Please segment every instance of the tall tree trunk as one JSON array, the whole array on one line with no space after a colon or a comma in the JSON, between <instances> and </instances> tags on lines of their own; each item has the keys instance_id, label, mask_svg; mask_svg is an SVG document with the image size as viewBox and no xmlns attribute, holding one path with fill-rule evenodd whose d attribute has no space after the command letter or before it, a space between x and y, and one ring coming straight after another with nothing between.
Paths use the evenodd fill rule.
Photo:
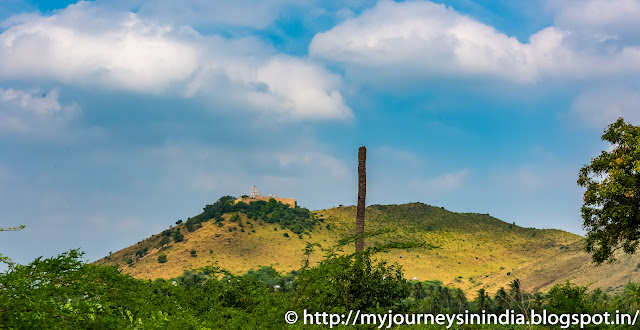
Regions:
<instances>
[{"instance_id":1,"label":"tall tree trunk","mask_svg":"<svg viewBox=\"0 0 640 330\"><path fill-rule=\"evenodd\" d=\"M363 146L359 148L358 157L358 199L356 219L356 235L364 235L365 217L365 207L366 185L366 148ZM356 252L363 251L364 247L364 237L360 237L356 242Z\"/></svg>"}]
</instances>

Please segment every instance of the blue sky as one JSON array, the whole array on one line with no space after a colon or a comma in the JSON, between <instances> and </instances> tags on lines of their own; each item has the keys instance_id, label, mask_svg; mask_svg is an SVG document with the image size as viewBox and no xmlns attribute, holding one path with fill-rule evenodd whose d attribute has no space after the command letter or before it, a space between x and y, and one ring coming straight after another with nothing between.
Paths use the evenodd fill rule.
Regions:
<instances>
[{"instance_id":1,"label":"blue sky","mask_svg":"<svg viewBox=\"0 0 640 330\"><path fill-rule=\"evenodd\" d=\"M608 146L599 139L605 127L619 117L640 125L640 37L640 0L535 1L315 1L279 0L222 2L121 0L84 2L7 0L0 2L0 226L27 225L23 232L1 233L0 252L21 263L80 247L92 261L158 232L177 221L196 214L223 195L243 195L256 184L262 193L295 198L302 207L319 209L356 203L356 158L359 145L368 147L368 204L422 202L455 211L486 213L524 227L557 228L583 235L579 213L583 191L576 184L578 169Z\"/></svg>"}]
</instances>

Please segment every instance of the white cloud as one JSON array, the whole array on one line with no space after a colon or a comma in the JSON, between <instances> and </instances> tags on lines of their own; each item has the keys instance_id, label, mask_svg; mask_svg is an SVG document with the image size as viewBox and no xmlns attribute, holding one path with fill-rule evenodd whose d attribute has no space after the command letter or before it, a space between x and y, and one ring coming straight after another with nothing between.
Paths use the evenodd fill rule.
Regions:
<instances>
[{"instance_id":1,"label":"white cloud","mask_svg":"<svg viewBox=\"0 0 640 330\"><path fill-rule=\"evenodd\" d=\"M602 88L604 89L589 90L578 95L571 106L570 113L591 126L603 130L610 124L616 121L619 117L623 117L626 121L637 125L640 124L640 113L639 109L640 101L640 91L624 88L615 89L611 88Z\"/></svg>"},{"instance_id":2,"label":"white cloud","mask_svg":"<svg viewBox=\"0 0 640 330\"><path fill-rule=\"evenodd\" d=\"M347 119L352 117L351 110L345 105L340 92L340 77L311 61L277 54L272 48L254 38L228 39L217 36L204 36L187 26L178 27L143 18L138 14L114 11L94 3L80 2L50 16L24 15L12 17L3 23L7 28L0 36L0 76L6 79L49 79L85 88L100 87L144 93L167 93L182 97L204 97L220 108L253 110L276 115L286 120L323 119Z\"/></svg>"},{"instance_id":3,"label":"white cloud","mask_svg":"<svg viewBox=\"0 0 640 330\"><path fill-rule=\"evenodd\" d=\"M46 93L36 90L27 91L14 89L4 89L0 88L0 131L17 132L23 133L37 131L41 132L50 130L58 126L62 125L67 121L72 118L80 111L76 103L61 105L58 100L58 91L54 89Z\"/></svg>"},{"instance_id":4,"label":"white cloud","mask_svg":"<svg viewBox=\"0 0 640 330\"><path fill-rule=\"evenodd\" d=\"M528 81L534 78L535 74L526 64L531 62L531 53L527 46L520 44L515 37L509 37L488 26L460 14L444 5L411 1L400 3L388 1L380 1L374 8L365 12L360 16L343 22L329 31L315 36L309 49L311 55L354 65L385 69L389 66L401 70L402 75L412 72L419 74L487 74L510 77L518 81Z\"/></svg>"},{"instance_id":5,"label":"white cloud","mask_svg":"<svg viewBox=\"0 0 640 330\"><path fill-rule=\"evenodd\" d=\"M6 78L55 78L67 83L96 85L95 82L115 88L131 89L141 91L159 91L167 87L171 82L185 80L193 73L198 63L198 51L194 46L180 40L171 27L140 20L134 13L101 12L98 7L86 2L80 2L51 16L24 16L21 21L17 21L0 35L0 74Z\"/></svg>"},{"instance_id":6,"label":"white cloud","mask_svg":"<svg viewBox=\"0 0 640 330\"><path fill-rule=\"evenodd\" d=\"M358 75L366 75L366 79L376 78L383 81L388 78L429 77L448 76L452 77L491 76L521 83L533 82L549 77L571 78L615 74L624 74L640 71L640 48L629 42L617 43L614 48L608 45L609 40L603 35L595 35L592 31L572 24L568 18L563 25L548 27L531 36L529 43L523 43L469 17L460 14L450 7L425 1L408 1L400 3L389 1L380 1L375 7L354 18L345 21L327 32L316 34L309 49L311 56L345 64L349 71ZM388 83L398 83L396 78Z\"/></svg>"},{"instance_id":7,"label":"white cloud","mask_svg":"<svg viewBox=\"0 0 640 330\"><path fill-rule=\"evenodd\" d=\"M558 8L558 13L555 19L555 24L563 28L572 29L576 28L594 32L599 32L594 36L602 39L624 37L638 38L637 33L633 32L640 26L640 1L636 0L571 0L567 1L554 1L549 4Z\"/></svg>"},{"instance_id":8,"label":"white cloud","mask_svg":"<svg viewBox=\"0 0 640 330\"><path fill-rule=\"evenodd\" d=\"M340 79L337 75L331 74L319 66L304 61L289 57L275 57L256 71L256 82L266 85L267 90L263 92L255 92L250 94L253 105L264 109L276 109L294 118L330 119L332 118L345 119L353 117L351 111L343 102L342 96L338 90Z\"/></svg>"}]
</instances>

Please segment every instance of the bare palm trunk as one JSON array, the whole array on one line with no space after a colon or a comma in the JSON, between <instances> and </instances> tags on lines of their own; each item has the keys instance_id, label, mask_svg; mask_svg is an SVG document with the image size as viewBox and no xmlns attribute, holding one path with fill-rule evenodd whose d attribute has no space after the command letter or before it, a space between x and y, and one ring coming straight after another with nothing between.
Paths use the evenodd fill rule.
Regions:
<instances>
[{"instance_id":1,"label":"bare palm trunk","mask_svg":"<svg viewBox=\"0 0 640 330\"><path fill-rule=\"evenodd\" d=\"M366 185L366 148L363 146L359 148L358 157L358 199L356 219L356 235L364 235L365 217L365 207ZM363 251L364 247L364 237L361 236L356 242L356 252Z\"/></svg>"}]
</instances>

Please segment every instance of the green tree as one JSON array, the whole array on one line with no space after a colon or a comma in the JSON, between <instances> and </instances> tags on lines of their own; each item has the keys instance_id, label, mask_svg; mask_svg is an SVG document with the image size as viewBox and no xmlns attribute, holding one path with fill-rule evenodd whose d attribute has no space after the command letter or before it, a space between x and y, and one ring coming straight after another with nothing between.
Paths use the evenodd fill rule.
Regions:
<instances>
[{"instance_id":1,"label":"green tree","mask_svg":"<svg viewBox=\"0 0 640 330\"><path fill-rule=\"evenodd\" d=\"M167 261L167 256L164 254L160 254L162 255L159 255L157 259L158 263L166 263Z\"/></svg>"},{"instance_id":2,"label":"green tree","mask_svg":"<svg viewBox=\"0 0 640 330\"><path fill-rule=\"evenodd\" d=\"M166 236L162 237L162 238L159 243L159 246L163 246L170 243L170 241L169 237Z\"/></svg>"},{"instance_id":3,"label":"green tree","mask_svg":"<svg viewBox=\"0 0 640 330\"><path fill-rule=\"evenodd\" d=\"M587 287L582 286L578 286L567 281L564 285L557 284L548 291L546 309L551 313L574 313L576 314L589 312L589 306L586 294Z\"/></svg>"},{"instance_id":4,"label":"green tree","mask_svg":"<svg viewBox=\"0 0 640 330\"><path fill-rule=\"evenodd\" d=\"M479 311L485 310L485 311L489 309L490 300L490 296L489 295L485 290L486 289L482 288L477 291L477 295L474 301L475 301L477 307Z\"/></svg>"},{"instance_id":5,"label":"green tree","mask_svg":"<svg viewBox=\"0 0 640 330\"><path fill-rule=\"evenodd\" d=\"M625 123L622 117L614 123L610 124L601 139L610 142L613 148L611 151L602 151L600 155L592 159L590 164L581 168L577 184L587 189L584 193L584 203L581 209L583 221L583 226L587 233L584 247L587 252L593 253L592 258L597 265L605 261L615 262L614 251L620 248L626 253L631 254L635 252L638 246L640 238L640 127Z\"/></svg>"},{"instance_id":6,"label":"green tree","mask_svg":"<svg viewBox=\"0 0 640 330\"><path fill-rule=\"evenodd\" d=\"M173 235L174 242L180 242L184 240L184 237L179 228L177 228Z\"/></svg>"}]
</instances>

